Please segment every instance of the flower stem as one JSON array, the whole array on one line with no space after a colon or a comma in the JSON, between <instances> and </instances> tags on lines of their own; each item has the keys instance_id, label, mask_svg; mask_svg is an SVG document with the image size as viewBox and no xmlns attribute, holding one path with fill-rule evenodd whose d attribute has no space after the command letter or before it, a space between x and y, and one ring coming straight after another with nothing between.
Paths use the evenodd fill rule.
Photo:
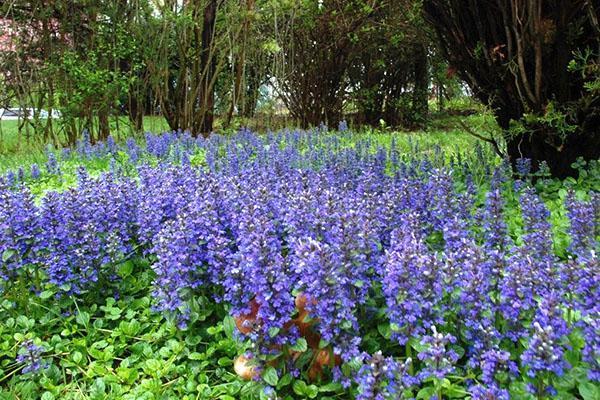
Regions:
<instances>
[{"instance_id":1,"label":"flower stem","mask_svg":"<svg viewBox=\"0 0 600 400\"><path fill-rule=\"evenodd\" d=\"M412 357L412 351L411 346L407 341L406 348L406 355L407 359L411 358L411 361L409 365L409 373L412 377L414 374L414 364L413 366L414 361Z\"/></svg>"}]
</instances>

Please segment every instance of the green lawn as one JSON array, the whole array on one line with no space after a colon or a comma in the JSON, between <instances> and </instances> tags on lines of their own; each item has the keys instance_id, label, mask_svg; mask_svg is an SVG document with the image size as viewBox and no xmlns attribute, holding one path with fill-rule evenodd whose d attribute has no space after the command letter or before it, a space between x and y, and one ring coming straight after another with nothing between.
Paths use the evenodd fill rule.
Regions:
<instances>
[{"instance_id":1,"label":"green lawn","mask_svg":"<svg viewBox=\"0 0 600 400\"><path fill-rule=\"evenodd\" d=\"M458 117L434 114L430 123L425 129L416 131L399 131L388 128L363 128L356 130L358 134L371 136L374 142L386 146L394 137L401 149L410 150L411 143L419 142L419 151L425 154L434 152L437 146L443 148L447 154L472 149L480 140L465 132L459 121L467 125L473 130L482 135L488 136L491 131L497 130L494 121L487 114L477 114L466 117ZM35 139L36 135L32 134L29 141L24 131L19 135L17 121L0 121L0 172L36 163L43 164L46 159L43 151L49 144ZM122 117L117 120L111 120L112 134L119 142L130 136L142 137L133 131L126 117ZM164 117L149 116L144 118L144 131L158 133L170 130ZM231 132L234 128L225 131Z\"/></svg>"},{"instance_id":2,"label":"green lawn","mask_svg":"<svg viewBox=\"0 0 600 400\"><path fill-rule=\"evenodd\" d=\"M34 163L41 163L45 161L44 150L50 143L45 143L36 139L36 135L33 133L28 141L25 132L19 134L18 129L18 121L9 120L7 121L0 121L0 171L16 168L21 165L28 165ZM118 121L115 119L111 120L111 131L117 139L122 140L127 137L135 135L126 117L120 117ZM148 116L144 118L144 131L148 132L161 132L168 131L169 127L166 121L163 117Z\"/></svg>"}]
</instances>

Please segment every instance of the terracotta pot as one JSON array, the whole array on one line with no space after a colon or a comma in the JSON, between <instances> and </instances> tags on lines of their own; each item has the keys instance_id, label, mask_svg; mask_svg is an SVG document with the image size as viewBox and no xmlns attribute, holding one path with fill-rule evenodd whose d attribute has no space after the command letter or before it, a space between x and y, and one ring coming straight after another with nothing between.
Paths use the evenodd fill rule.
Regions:
<instances>
[{"instance_id":1,"label":"terracotta pot","mask_svg":"<svg viewBox=\"0 0 600 400\"><path fill-rule=\"evenodd\" d=\"M260 307L259 303L254 299L250 303L251 310L250 313L241 315L235 318L235 323L237 328L242 334L246 335L252 332L257 324L257 317L256 317Z\"/></svg>"}]
</instances>

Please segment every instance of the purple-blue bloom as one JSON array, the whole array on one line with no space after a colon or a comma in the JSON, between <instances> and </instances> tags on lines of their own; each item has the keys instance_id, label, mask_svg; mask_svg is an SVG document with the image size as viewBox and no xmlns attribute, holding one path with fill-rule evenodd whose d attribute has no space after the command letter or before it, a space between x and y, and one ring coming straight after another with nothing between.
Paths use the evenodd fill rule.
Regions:
<instances>
[{"instance_id":1,"label":"purple-blue bloom","mask_svg":"<svg viewBox=\"0 0 600 400\"><path fill-rule=\"evenodd\" d=\"M404 399L405 397L403 392L407 389L418 383L416 379L409 374L409 366L412 362L411 358L403 362L390 357L384 357L380 351L372 355L362 354L363 363L355 378L358 388L357 400L369 400L374 399L381 400Z\"/></svg>"},{"instance_id":2,"label":"purple-blue bloom","mask_svg":"<svg viewBox=\"0 0 600 400\"><path fill-rule=\"evenodd\" d=\"M411 337L419 337L425 334L429 327L443 322L441 311L439 307L443 295L442 272L440 260L428 250L423 240L423 236L417 227L418 215L410 214L406 216L403 228L392 233L392 244L386 255L382 285L383 291L388 309L387 313L392 325L392 337L402 344L406 344Z\"/></svg>"},{"instance_id":3,"label":"purple-blue bloom","mask_svg":"<svg viewBox=\"0 0 600 400\"><path fill-rule=\"evenodd\" d=\"M550 373L561 376L570 366L564 358L565 348L563 341L565 337L570 331L564 318L559 297L554 293L552 293L542 299L536 312L535 318L530 328L531 332L528 346L521 356L521 360L527 371L528 376L539 381L546 373ZM536 391L539 391L541 385L534 385ZM544 390L549 389L544 386Z\"/></svg>"},{"instance_id":4,"label":"purple-blue bloom","mask_svg":"<svg viewBox=\"0 0 600 400\"><path fill-rule=\"evenodd\" d=\"M439 379L444 379L449 374L455 371L455 365L459 359L459 355L452 348L448 348L450 345L456 343L456 337L450 334L445 334L438 332L435 326L431 326L431 335L424 336L421 340L421 345L426 346L425 350L418 353L418 359L422 361L425 366L419 373L419 378L423 380L432 377Z\"/></svg>"},{"instance_id":5,"label":"purple-blue bloom","mask_svg":"<svg viewBox=\"0 0 600 400\"><path fill-rule=\"evenodd\" d=\"M44 352L44 347L34 344L32 340L27 340L22 342L15 362L24 364L21 373L23 374L32 373L36 373L45 366L42 359L42 355Z\"/></svg>"}]
</instances>

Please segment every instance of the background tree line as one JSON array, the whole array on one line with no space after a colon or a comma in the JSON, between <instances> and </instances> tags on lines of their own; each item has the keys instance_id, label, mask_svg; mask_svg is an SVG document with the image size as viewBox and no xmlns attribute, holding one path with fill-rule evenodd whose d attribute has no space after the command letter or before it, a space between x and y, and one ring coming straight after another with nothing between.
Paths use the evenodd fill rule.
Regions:
<instances>
[{"instance_id":1,"label":"background tree line","mask_svg":"<svg viewBox=\"0 0 600 400\"><path fill-rule=\"evenodd\" d=\"M418 8L412 1L372 0L275 1L271 0L193 0L27 1L16 0L3 3L0 11L12 29L13 50L1 53L2 91L1 106L32 107L36 110L59 110L63 118L45 119L35 113L21 124L25 131L40 132L44 140L64 140L72 144L83 129L87 129L95 140L107 138L110 118L127 115L134 130L141 130L144 115L157 113L164 116L171 129L189 130L195 134L209 134L213 129L215 115L219 115L228 126L236 116L252 118L260 100L280 101L297 123L304 127L324 123L336 126L345 114L353 114L357 122L377 125L382 118L390 125L411 125L423 123L427 112L429 79L428 56L431 44Z\"/></svg>"},{"instance_id":2,"label":"background tree line","mask_svg":"<svg viewBox=\"0 0 600 400\"><path fill-rule=\"evenodd\" d=\"M73 143L84 128L97 140L107 138L111 120L123 124L119 116L127 116L132 130L141 131L145 114L163 115L171 129L206 135L213 131L216 115L226 128L238 117L253 118L262 104L273 104L275 109L285 109L302 128L323 123L333 126L346 117L359 124L378 125L382 119L391 126L421 126L426 120L431 89L440 87L454 74L470 87L470 92L493 112L504 137L484 138L514 162L521 157L531 158L535 169L545 160L556 177L572 174L571 164L580 156L591 160L600 158L599 62L600 58L600 0L494 0L490 1L434 0L59 0L7 0L0 5L3 35L11 42L0 54L0 107L15 106L61 111L61 119L42 118L37 111L21 123L20 130L46 141Z\"/></svg>"}]
</instances>

